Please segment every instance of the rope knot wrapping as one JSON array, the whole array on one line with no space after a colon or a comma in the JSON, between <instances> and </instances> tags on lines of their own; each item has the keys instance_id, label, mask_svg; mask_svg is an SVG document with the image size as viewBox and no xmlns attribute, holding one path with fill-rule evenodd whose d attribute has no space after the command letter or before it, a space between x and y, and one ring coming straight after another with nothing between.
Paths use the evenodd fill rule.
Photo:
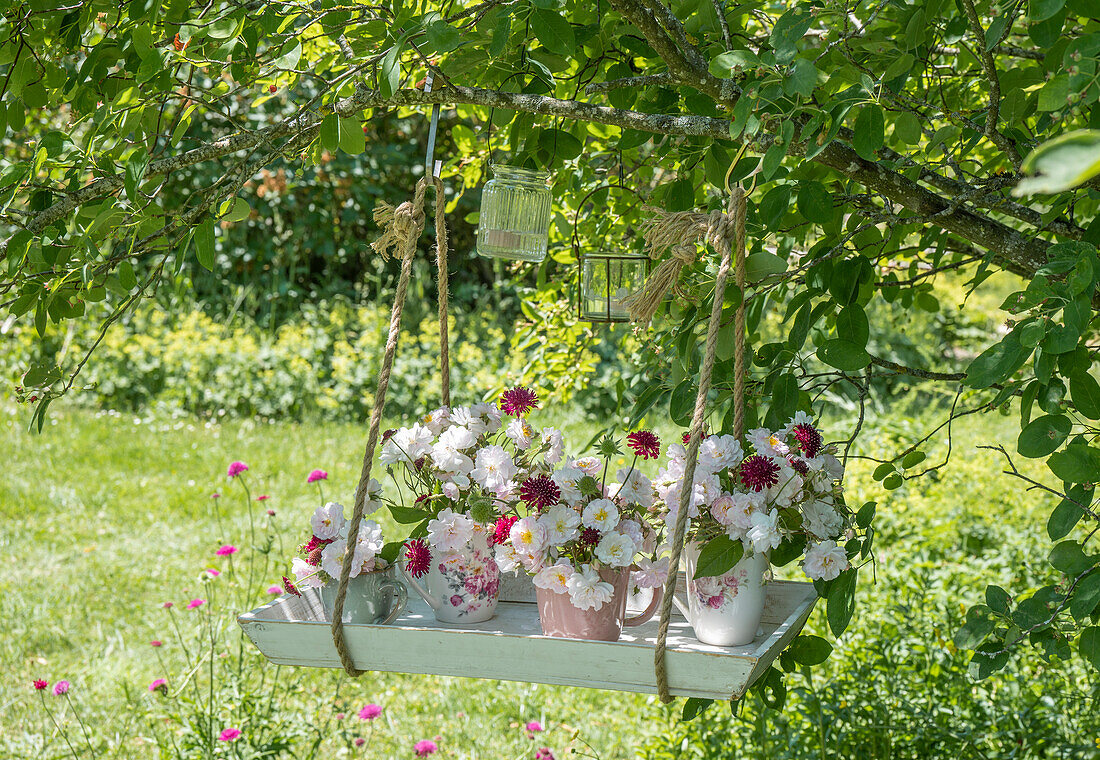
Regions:
<instances>
[{"instance_id":1,"label":"rope knot wrapping","mask_svg":"<svg viewBox=\"0 0 1100 760\"><path fill-rule=\"evenodd\" d=\"M426 220L424 205L427 182L423 177L417 184L413 199L404 202L395 208L385 201L379 201L373 213L373 218L384 233L370 245L381 257L384 261L389 259L391 248L394 254L401 256L409 245L415 246L417 240L424 227ZM440 184L437 188L437 198L441 198L441 181L434 177Z\"/></svg>"}]
</instances>

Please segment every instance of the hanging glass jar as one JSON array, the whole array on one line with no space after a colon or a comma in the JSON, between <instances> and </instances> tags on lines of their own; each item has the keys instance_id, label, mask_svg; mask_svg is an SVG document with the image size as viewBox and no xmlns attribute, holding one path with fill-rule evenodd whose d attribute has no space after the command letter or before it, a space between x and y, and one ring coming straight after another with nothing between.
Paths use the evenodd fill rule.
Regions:
<instances>
[{"instance_id":1,"label":"hanging glass jar","mask_svg":"<svg viewBox=\"0 0 1100 760\"><path fill-rule=\"evenodd\" d=\"M581 254L581 272L580 319L591 322L626 322L630 320L629 310L625 302L627 297L642 290L648 274L649 258L645 255L626 253L598 252Z\"/></svg>"},{"instance_id":2,"label":"hanging glass jar","mask_svg":"<svg viewBox=\"0 0 1100 760\"><path fill-rule=\"evenodd\" d=\"M492 258L540 262L546 257L551 216L552 195L548 182L551 174L547 171L530 170L512 166L494 164L490 167L494 175L483 188L477 235L476 251L479 255Z\"/></svg>"}]
</instances>

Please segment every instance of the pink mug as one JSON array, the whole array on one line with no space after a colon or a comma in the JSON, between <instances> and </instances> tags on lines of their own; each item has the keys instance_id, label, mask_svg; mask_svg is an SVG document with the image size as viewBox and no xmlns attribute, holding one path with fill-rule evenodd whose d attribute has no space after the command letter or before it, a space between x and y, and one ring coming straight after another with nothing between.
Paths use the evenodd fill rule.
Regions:
<instances>
[{"instance_id":1,"label":"pink mug","mask_svg":"<svg viewBox=\"0 0 1100 760\"><path fill-rule=\"evenodd\" d=\"M610 583L614 589L612 599L597 610L590 609L582 610L573 605L569 593L558 593L550 589L536 587L540 623L545 636L605 641L618 641L624 626L637 626L650 620L658 609L662 595L660 588L654 589L653 597L646 609L636 616L626 618L627 595L630 577L630 569L602 567L599 572L601 580Z\"/></svg>"}]
</instances>

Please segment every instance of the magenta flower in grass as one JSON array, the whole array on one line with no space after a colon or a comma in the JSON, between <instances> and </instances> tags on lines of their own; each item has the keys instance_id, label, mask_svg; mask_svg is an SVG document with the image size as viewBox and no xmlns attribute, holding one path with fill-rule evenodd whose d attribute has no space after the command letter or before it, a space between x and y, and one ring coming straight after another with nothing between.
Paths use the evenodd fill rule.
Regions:
<instances>
[{"instance_id":1,"label":"magenta flower in grass","mask_svg":"<svg viewBox=\"0 0 1100 760\"><path fill-rule=\"evenodd\" d=\"M217 737L219 741L228 742L234 741L240 737L241 731L236 728L227 728L222 730L218 737Z\"/></svg>"},{"instance_id":2,"label":"magenta flower in grass","mask_svg":"<svg viewBox=\"0 0 1100 760\"><path fill-rule=\"evenodd\" d=\"M237 552L239 550L235 546L226 544L219 547L215 552L216 556L229 556Z\"/></svg>"},{"instance_id":3,"label":"magenta flower in grass","mask_svg":"<svg viewBox=\"0 0 1100 760\"><path fill-rule=\"evenodd\" d=\"M538 407L538 398L535 392L523 386L517 386L502 393L499 405L502 412L515 416L523 416L529 411Z\"/></svg>"},{"instance_id":4,"label":"magenta flower in grass","mask_svg":"<svg viewBox=\"0 0 1100 760\"><path fill-rule=\"evenodd\" d=\"M547 747L543 747L538 749L535 756L535 760L556 760L551 750Z\"/></svg>"},{"instance_id":5,"label":"magenta flower in grass","mask_svg":"<svg viewBox=\"0 0 1100 760\"><path fill-rule=\"evenodd\" d=\"M204 574L211 578L215 578L220 576L221 572L214 568L207 568L204 572Z\"/></svg>"},{"instance_id":6,"label":"magenta flower in grass","mask_svg":"<svg viewBox=\"0 0 1100 760\"><path fill-rule=\"evenodd\" d=\"M269 587L266 591L267 594L272 595L280 595L283 593L283 589L279 586L274 585Z\"/></svg>"},{"instance_id":7,"label":"magenta flower in grass","mask_svg":"<svg viewBox=\"0 0 1100 760\"><path fill-rule=\"evenodd\" d=\"M210 495L210 498L215 499L217 499L221 497L221 493L215 492Z\"/></svg>"},{"instance_id":8,"label":"magenta flower in grass","mask_svg":"<svg viewBox=\"0 0 1100 760\"><path fill-rule=\"evenodd\" d=\"M49 685L48 681L44 679L35 679L33 682L33 686L36 691L42 691L46 689Z\"/></svg>"},{"instance_id":9,"label":"magenta flower in grass","mask_svg":"<svg viewBox=\"0 0 1100 760\"><path fill-rule=\"evenodd\" d=\"M154 640L150 641L150 646L157 648L161 647L163 645L162 641L158 640Z\"/></svg>"},{"instance_id":10,"label":"magenta flower in grass","mask_svg":"<svg viewBox=\"0 0 1100 760\"><path fill-rule=\"evenodd\" d=\"M741 481L747 487L757 492L764 490L777 484L779 479L780 468L778 464L766 457L759 455L751 455L743 460L740 467Z\"/></svg>"},{"instance_id":11,"label":"magenta flower in grass","mask_svg":"<svg viewBox=\"0 0 1100 760\"><path fill-rule=\"evenodd\" d=\"M417 742L413 747L417 757L426 757L438 751L438 745L434 741L425 739Z\"/></svg>"},{"instance_id":12,"label":"magenta flower in grass","mask_svg":"<svg viewBox=\"0 0 1100 760\"><path fill-rule=\"evenodd\" d=\"M71 685L67 680L59 680L55 685L53 691L54 695L59 696L67 694L70 689Z\"/></svg>"},{"instance_id":13,"label":"magenta flower in grass","mask_svg":"<svg viewBox=\"0 0 1100 760\"><path fill-rule=\"evenodd\" d=\"M244 463L240 461L234 461L228 466L227 473L227 477L234 478L249 470L249 467Z\"/></svg>"},{"instance_id":14,"label":"magenta flower in grass","mask_svg":"<svg viewBox=\"0 0 1100 760\"><path fill-rule=\"evenodd\" d=\"M526 725L526 730L531 733L540 732L544 730L540 722L536 720L531 720Z\"/></svg>"},{"instance_id":15,"label":"magenta flower in grass","mask_svg":"<svg viewBox=\"0 0 1100 760\"><path fill-rule=\"evenodd\" d=\"M428 572L432 561L431 552L426 541L423 538L410 540L406 544L406 550L405 554L407 571L415 578L419 578Z\"/></svg>"},{"instance_id":16,"label":"magenta flower in grass","mask_svg":"<svg viewBox=\"0 0 1100 760\"><path fill-rule=\"evenodd\" d=\"M264 495L259 495L255 500L259 502L265 501L271 498L270 497L269 495L263 494Z\"/></svg>"},{"instance_id":17,"label":"magenta flower in grass","mask_svg":"<svg viewBox=\"0 0 1100 760\"><path fill-rule=\"evenodd\" d=\"M345 713L341 712L337 712L335 716L337 720L342 720L346 717Z\"/></svg>"},{"instance_id":18,"label":"magenta flower in grass","mask_svg":"<svg viewBox=\"0 0 1100 760\"><path fill-rule=\"evenodd\" d=\"M274 509L267 509L266 511L267 515L272 517L276 515L276 513Z\"/></svg>"},{"instance_id":19,"label":"magenta flower in grass","mask_svg":"<svg viewBox=\"0 0 1100 760\"><path fill-rule=\"evenodd\" d=\"M528 478L522 483L519 494L522 501L539 512L555 504L560 500L561 492L559 488L550 477L543 475Z\"/></svg>"},{"instance_id":20,"label":"magenta flower in grass","mask_svg":"<svg viewBox=\"0 0 1100 760\"><path fill-rule=\"evenodd\" d=\"M301 596L301 592L297 588L294 583L290 581L288 577L284 575L282 578L283 588L286 592L295 596Z\"/></svg>"},{"instance_id":21,"label":"magenta flower in grass","mask_svg":"<svg viewBox=\"0 0 1100 760\"><path fill-rule=\"evenodd\" d=\"M362 737L356 737L354 740L354 745L357 747L362 747L365 743L366 740Z\"/></svg>"},{"instance_id":22,"label":"magenta flower in grass","mask_svg":"<svg viewBox=\"0 0 1100 760\"><path fill-rule=\"evenodd\" d=\"M158 678L149 683L148 690L151 692L159 692L166 695L168 689L167 684L167 680L164 678Z\"/></svg>"},{"instance_id":23,"label":"magenta flower in grass","mask_svg":"<svg viewBox=\"0 0 1100 760\"><path fill-rule=\"evenodd\" d=\"M794 435L799 444L799 448L806 457L813 458L820 452L824 442L820 433L810 424L803 423L795 426L793 430Z\"/></svg>"},{"instance_id":24,"label":"magenta flower in grass","mask_svg":"<svg viewBox=\"0 0 1100 760\"><path fill-rule=\"evenodd\" d=\"M328 476L327 471L320 469L313 469L307 477L307 485L322 480L327 480Z\"/></svg>"},{"instance_id":25,"label":"magenta flower in grass","mask_svg":"<svg viewBox=\"0 0 1100 760\"><path fill-rule=\"evenodd\" d=\"M202 606L206 600L200 599L193 599L188 603L187 608L188 610L195 609Z\"/></svg>"},{"instance_id":26,"label":"magenta flower in grass","mask_svg":"<svg viewBox=\"0 0 1100 760\"><path fill-rule=\"evenodd\" d=\"M372 703L366 705L358 711L358 717L362 720L367 721L371 721L377 718L381 714L382 710L381 706Z\"/></svg>"},{"instance_id":27,"label":"magenta flower in grass","mask_svg":"<svg viewBox=\"0 0 1100 760\"><path fill-rule=\"evenodd\" d=\"M654 433L647 430L641 430L628 434L627 439L628 447L638 456L644 459L657 459L660 455L660 438Z\"/></svg>"},{"instance_id":28,"label":"magenta flower in grass","mask_svg":"<svg viewBox=\"0 0 1100 760\"><path fill-rule=\"evenodd\" d=\"M163 603L162 602L162 607L166 609L169 609L173 607L173 602L168 601Z\"/></svg>"}]
</instances>

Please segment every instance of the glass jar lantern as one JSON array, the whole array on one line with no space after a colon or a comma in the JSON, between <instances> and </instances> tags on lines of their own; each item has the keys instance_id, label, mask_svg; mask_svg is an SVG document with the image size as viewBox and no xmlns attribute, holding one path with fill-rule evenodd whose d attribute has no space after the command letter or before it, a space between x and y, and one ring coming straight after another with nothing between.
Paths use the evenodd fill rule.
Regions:
<instances>
[{"instance_id":1,"label":"glass jar lantern","mask_svg":"<svg viewBox=\"0 0 1100 760\"><path fill-rule=\"evenodd\" d=\"M649 270L649 258L644 255L625 253L597 252L581 254L581 278L579 316L582 320L593 322L626 322L630 320L629 310L624 301L627 297L643 289Z\"/></svg>"},{"instance_id":2,"label":"glass jar lantern","mask_svg":"<svg viewBox=\"0 0 1100 760\"><path fill-rule=\"evenodd\" d=\"M543 261L547 253L551 211L552 195L548 183L551 173L504 165L490 165L494 176L483 187L477 235L476 250L482 257L537 262Z\"/></svg>"}]
</instances>

